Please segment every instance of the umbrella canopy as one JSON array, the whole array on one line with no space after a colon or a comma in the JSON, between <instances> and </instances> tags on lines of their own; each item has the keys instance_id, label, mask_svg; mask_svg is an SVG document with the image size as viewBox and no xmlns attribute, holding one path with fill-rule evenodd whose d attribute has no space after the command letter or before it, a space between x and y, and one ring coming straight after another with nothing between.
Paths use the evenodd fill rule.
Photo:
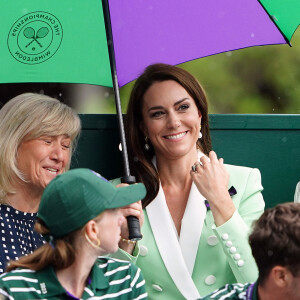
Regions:
<instances>
[{"instance_id":1,"label":"umbrella canopy","mask_svg":"<svg viewBox=\"0 0 300 300\"><path fill-rule=\"evenodd\" d=\"M120 87L133 79L150 63L162 62L174 65L198 58L231 50L254 46L285 43L289 41L300 22L300 0L267 0L263 1L266 11L257 0L218 0L214 1L200 0L192 0L184 1L180 0L164 1L154 0L150 1L136 0L119 1L109 0L117 70ZM271 13L272 18L265 12L267 11Z\"/></svg>"},{"instance_id":2,"label":"umbrella canopy","mask_svg":"<svg viewBox=\"0 0 300 300\"><path fill-rule=\"evenodd\" d=\"M260 45L288 43L299 24L300 16L300 0L261 0L262 6L258 0L218 0L214 1L194 0L185 1L179 0L166 1L156 0L108 0L114 44L116 65L119 87L135 79L148 64L159 62L176 64L226 51ZM112 86L111 72L103 16L102 2L98 0L80 1L60 0L16 0L12 1L0 0L1 7L0 16L1 20L0 35L0 83L19 82L56 82L83 83Z\"/></svg>"},{"instance_id":3,"label":"umbrella canopy","mask_svg":"<svg viewBox=\"0 0 300 300\"><path fill-rule=\"evenodd\" d=\"M100 0L77 1L67 0L16 0L10 1L0 0L1 7L0 14L1 23L0 32L0 83L33 82L51 82L96 84L106 86L112 86L110 67L102 5Z\"/></svg>"}]
</instances>

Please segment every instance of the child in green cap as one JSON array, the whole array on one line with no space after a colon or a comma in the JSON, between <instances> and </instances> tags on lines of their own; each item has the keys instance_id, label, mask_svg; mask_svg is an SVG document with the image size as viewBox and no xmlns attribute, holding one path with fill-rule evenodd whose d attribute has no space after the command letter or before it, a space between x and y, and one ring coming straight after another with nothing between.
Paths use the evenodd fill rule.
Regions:
<instances>
[{"instance_id":1,"label":"child in green cap","mask_svg":"<svg viewBox=\"0 0 300 300\"><path fill-rule=\"evenodd\" d=\"M74 169L56 177L50 183L44 191L38 213L35 229L42 234L48 242L28 256L24 256L17 261L11 261L7 269L8 273L3 274L0 279L0 298L15 299L112 299L146 299L145 283L139 268L127 262L102 256L117 251L120 238L121 225L125 220L119 208L130 204L144 198L146 193L144 184L137 184L116 188L98 173L88 169Z\"/></svg>"}]
</instances>

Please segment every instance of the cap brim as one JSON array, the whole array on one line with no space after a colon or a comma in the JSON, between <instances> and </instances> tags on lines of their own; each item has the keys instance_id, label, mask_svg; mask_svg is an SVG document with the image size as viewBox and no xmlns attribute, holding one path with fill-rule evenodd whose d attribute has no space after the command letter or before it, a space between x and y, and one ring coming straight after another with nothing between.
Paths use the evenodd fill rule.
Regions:
<instances>
[{"instance_id":1,"label":"cap brim","mask_svg":"<svg viewBox=\"0 0 300 300\"><path fill-rule=\"evenodd\" d=\"M116 188L115 187L116 191L115 195L112 200L109 208L117 208L126 206L136 202L143 199L146 195L146 191L145 186L141 183L136 183L138 184L134 184L122 187Z\"/></svg>"}]
</instances>

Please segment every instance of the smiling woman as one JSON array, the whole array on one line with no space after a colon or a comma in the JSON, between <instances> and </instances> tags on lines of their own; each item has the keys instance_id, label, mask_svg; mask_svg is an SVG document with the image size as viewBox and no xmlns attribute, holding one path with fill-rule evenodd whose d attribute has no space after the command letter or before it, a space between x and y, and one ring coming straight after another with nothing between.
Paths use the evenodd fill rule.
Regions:
<instances>
[{"instance_id":1,"label":"smiling woman","mask_svg":"<svg viewBox=\"0 0 300 300\"><path fill-rule=\"evenodd\" d=\"M0 273L5 270L6 261L17 258L31 252L44 243L40 234L36 233L33 228L38 208L43 190L53 178L69 169L71 157L81 127L79 116L69 107L56 99L43 95L26 93L19 95L5 104L0 111L0 220L2 246L0 250Z\"/></svg>"},{"instance_id":2,"label":"smiling woman","mask_svg":"<svg viewBox=\"0 0 300 300\"><path fill-rule=\"evenodd\" d=\"M136 262L144 274L149 298L157 300L186 299L196 299L227 283L254 281L257 276L257 269L247 239L248 234L252 221L258 218L264 209L260 172L256 169L224 164L223 159L218 157L211 147L208 117L208 106L205 93L199 82L189 73L181 68L164 64L155 64L147 67L144 72L135 82L130 98L127 111L127 141L130 166L133 175L147 187L147 196L143 199L144 223L141 214L140 221L142 228L143 239L135 244L128 245L121 240L119 245L121 249L118 253L118 258L125 258ZM128 234L125 222L122 226L122 236L127 240ZM136 214L132 208L131 214Z\"/></svg>"}]
</instances>

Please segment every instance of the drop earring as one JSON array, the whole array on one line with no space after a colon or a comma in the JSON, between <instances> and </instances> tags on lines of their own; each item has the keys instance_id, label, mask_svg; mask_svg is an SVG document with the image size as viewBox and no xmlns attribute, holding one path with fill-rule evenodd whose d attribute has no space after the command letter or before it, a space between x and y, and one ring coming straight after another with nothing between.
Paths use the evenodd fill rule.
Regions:
<instances>
[{"instance_id":1,"label":"drop earring","mask_svg":"<svg viewBox=\"0 0 300 300\"><path fill-rule=\"evenodd\" d=\"M198 139L201 139L202 137L201 129L201 125L200 124L200 129L198 137Z\"/></svg>"},{"instance_id":2,"label":"drop earring","mask_svg":"<svg viewBox=\"0 0 300 300\"><path fill-rule=\"evenodd\" d=\"M149 150L150 148L150 147L148 143L148 138L146 135L145 140L145 145L144 146L145 150Z\"/></svg>"}]
</instances>

